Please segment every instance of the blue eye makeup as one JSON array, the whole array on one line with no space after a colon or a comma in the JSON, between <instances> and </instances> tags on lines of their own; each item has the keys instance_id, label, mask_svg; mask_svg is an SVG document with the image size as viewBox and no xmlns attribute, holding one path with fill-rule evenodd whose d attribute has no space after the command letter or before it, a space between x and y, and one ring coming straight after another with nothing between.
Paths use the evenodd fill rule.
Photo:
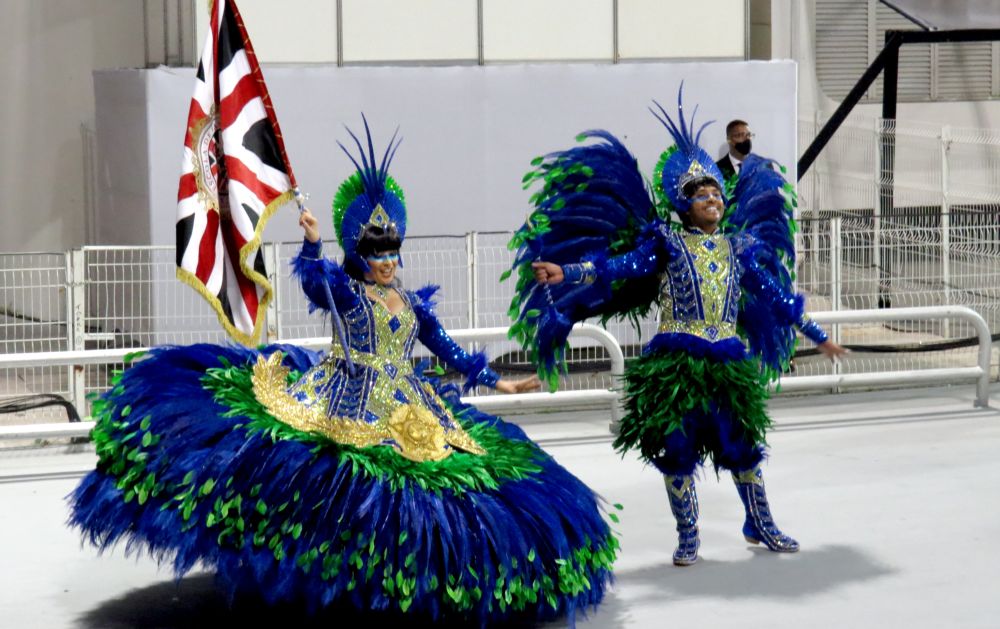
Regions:
<instances>
[{"instance_id":1,"label":"blue eye makeup","mask_svg":"<svg viewBox=\"0 0 1000 629\"><path fill-rule=\"evenodd\" d=\"M399 255L397 251L392 253L388 253L378 256L369 256L365 259L369 262L381 263L384 262L399 262Z\"/></svg>"},{"instance_id":2,"label":"blue eye makeup","mask_svg":"<svg viewBox=\"0 0 1000 629\"><path fill-rule=\"evenodd\" d=\"M691 198L692 202L706 202L712 199L720 200L721 202L722 198L721 193L715 192L711 192L713 193L699 195Z\"/></svg>"}]
</instances>

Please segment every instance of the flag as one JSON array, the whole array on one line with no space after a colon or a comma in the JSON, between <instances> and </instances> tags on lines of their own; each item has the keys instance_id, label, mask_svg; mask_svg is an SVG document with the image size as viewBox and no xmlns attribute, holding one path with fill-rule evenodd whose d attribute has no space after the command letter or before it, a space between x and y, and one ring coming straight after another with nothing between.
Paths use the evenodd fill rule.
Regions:
<instances>
[{"instance_id":1,"label":"flag","mask_svg":"<svg viewBox=\"0 0 1000 629\"><path fill-rule=\"evenodd\" d=\"M260 249L262 230L275 209L292 199L295 180L285 152L282 136L263 77L234 0L212 0L211 24L199 64L187 122L182 171L179 184L176 231L177 277L197 290L214 308L224 329L237 341L249 345L259 342L266 308L273 295Z\"/></svg>"}]
</instances>

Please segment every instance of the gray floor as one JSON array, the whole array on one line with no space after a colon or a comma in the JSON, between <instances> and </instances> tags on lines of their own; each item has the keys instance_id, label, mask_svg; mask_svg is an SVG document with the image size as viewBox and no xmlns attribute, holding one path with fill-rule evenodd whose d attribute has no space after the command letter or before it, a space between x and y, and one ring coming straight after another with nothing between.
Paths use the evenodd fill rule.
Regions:
<instances>
[{"instance_id":1,"label":"gray floor","mask_svg":"<svg viewBox=\"0 0 1000 629\"><path fill-rule=\"evenodd\" d=\"M583 627L1000 627L1000 389L994 384L992 409L972 409L972 387L780 399L771 405L778 425L771 438L772 456L765 469L769 495L778 523L803 544L800 554L779 556L746 544L740 536L741 505L729 478L706 470L699 485L702 511L702 561L686 569L672 567L673 525L658 475L631 456L623 460L610 451L606 414L595 412L523 417L517 420L565 465L611 501L625 505L619 530L623 547L615 586L600 611L579 623ZM177 584L149 558L126 557L122 547L100 557L63 525L67 513L62 499L93 460L93 454L52 449L0 452L0 626L15 628L219 627L254 620L285 627L310 625L293 610L267 611L246 600L230 610L213 589L209 576L195 573Z\"/></svg>"}]
</instances>

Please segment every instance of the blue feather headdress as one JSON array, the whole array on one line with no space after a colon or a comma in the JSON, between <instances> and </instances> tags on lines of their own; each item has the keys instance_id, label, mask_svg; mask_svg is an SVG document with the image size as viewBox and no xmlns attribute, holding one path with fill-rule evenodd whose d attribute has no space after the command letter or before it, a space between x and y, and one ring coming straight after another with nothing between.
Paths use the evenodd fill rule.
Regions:
<instances>
[{"instance_id":1,"label":"blue feather headdress","mask_svg":"<svg viewBox=\"0 0 1000 629\"><path fill-rule=\"evenodd\" d=\"M401 240L406 236L406 211L403 191L388 173L388 168L402 139L397 140L398 128L390 140L380 163L376 159L371 133L366 118L362 115L367 142L367 154L358 137L345 125L358 150L359 161L341 142L337 143L355 166L357 171L339 186L333 202L333 219L338 241L345 254L345 263L365 272L369 270L367 262L357 252L358 241L366 226L373 225L384 227L394 226Z\"/></svg>"},{"instance_id":2,"label":"blue feather headdress","mask_svg":"<svg viewBox=\"0 0 1000 629\"><path fill-rule=\"evenodd\" d=\"M657 110L650 108L651 113L664 125L674 140L674 145L662 153L654 174L654 184L657 194L661 196L661 205L682 214L690 209L690 201L682 191L689 182L703 179L712 179L724 193L724 177L709 154L699 146L700 138L704 129L715 121L707 121L694 133L695 117L697 113L697 105L689 121L685 119L683 108L683 81L678 92L677 117L679 125L675 123L663 107L654 100Z\"/></svg>"}]
</instances>

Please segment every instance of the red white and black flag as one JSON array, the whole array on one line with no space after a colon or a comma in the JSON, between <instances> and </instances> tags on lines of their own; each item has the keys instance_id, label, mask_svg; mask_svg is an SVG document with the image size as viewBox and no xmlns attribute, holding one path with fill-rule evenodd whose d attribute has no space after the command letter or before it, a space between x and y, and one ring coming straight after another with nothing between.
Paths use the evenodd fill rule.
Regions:
<instances>
[{"instance_id":1,"label":"red white and black flag","mask_svg":"<svg viewBox=\"0 0 1000 629\"><path fill-rule=\"evenodd\" d=\"M235 340L248 345L259 342L265 311L273 295L260 250L261 234L267 221L277 208L292 199L295 180L286 156L282 136L262 74L241 17L233 0L212 0L211 25L199 65L188 117L182 171L179 185L176 236L178 278L198 290L215 309L224 328Z\"/></svg>"}]
</instances>

